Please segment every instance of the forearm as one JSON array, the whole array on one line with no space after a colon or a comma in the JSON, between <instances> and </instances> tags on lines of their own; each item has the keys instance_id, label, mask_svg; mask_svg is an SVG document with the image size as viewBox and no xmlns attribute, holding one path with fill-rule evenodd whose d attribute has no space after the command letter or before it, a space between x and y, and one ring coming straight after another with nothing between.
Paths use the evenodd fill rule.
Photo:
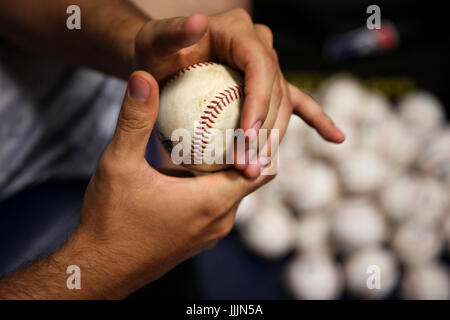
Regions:
<instances>
[{"instance_id":1,"label":"forearm","mask_svg":"<svg viewBox=\"0 0 450 320\"><path fill-rule=\"evenodd\" d=\"M50 256L0 281L0 299L119 299L127 296L136 289L145 284L144 280L140 279L137 275L138 268L134 265L135 260L125 255L114 252L106 246L96 244L81 232L76 231L63 247ZM80 269L81 289L74 289L70 290L67 286L67 280L70 275L66 273L67 267L76 264Z\"/></svg>"},{"instance_id":2,"label":"forearm","mask_svg":"<svg viewBox=\"0 0 450 320\"><path fill-rule=\"evenodd\" d=\"M132 59L134 52L134 40L137 33L148 18L128 1L124 0L16 0L12 1L0 1L0 35L25 48L36 53L59 59L71 64L89 67L124 78L128 77L132 69ZM66 25L66 21L69 16L66 12L69 5L78 5L81 10L81 30L69 30Z\"/></svg>"}]
</instances>

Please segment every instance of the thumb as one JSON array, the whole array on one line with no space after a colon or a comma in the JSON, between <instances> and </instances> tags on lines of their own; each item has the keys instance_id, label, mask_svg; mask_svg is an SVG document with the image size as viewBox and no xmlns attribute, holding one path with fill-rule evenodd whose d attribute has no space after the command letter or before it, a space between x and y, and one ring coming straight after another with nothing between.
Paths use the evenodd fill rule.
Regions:
<instances>
[{"instance_id":1,"label":"thumb","mask_svg":"<svg viewBox=\"0 0 450 320\"><path fill-rule=\"evenodd\" d=\"M118 119L115 133L110 145L111 148L117 156L126 158L127 160L136 159L140 160L144 158L149 138L157 117L159 104L159 92L158 85L154 78L146 72L142 71L137 71L130 76L127 89Z\"/></svg>"},{"instance_id":2,"label":"thumb","mask_svg":"<svg viewBox=\"0 0 450 320\"><path fill-rule=\"evenodd\" d=\"M207 31L209 22L209 18L207 15L199 13L200 14L195 14L189 17L179 17L167 19L157 20L153 24L150 31L153 36L150 39L150 45L153 53L163 56L171 54L177 51L190 46L196 43L204 36Z\"/></svg>"}]
</instances>

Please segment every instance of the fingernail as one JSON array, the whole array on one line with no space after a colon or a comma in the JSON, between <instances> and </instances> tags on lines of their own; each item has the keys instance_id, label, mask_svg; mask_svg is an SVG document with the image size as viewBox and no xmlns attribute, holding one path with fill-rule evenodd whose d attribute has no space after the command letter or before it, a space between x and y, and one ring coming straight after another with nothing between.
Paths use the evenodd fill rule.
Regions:
<instances>
[{"instance_id":1,"label":"fingernail","mask_svg":"<svg viewBox=\"0 0 450 320\"><path fill-rule=\"evenodd\" d=\"M258 137L259 129L261 128L262 124L262 122L261 121L257 121L252 127L252 128L247 131L249 131L248 136L249 141L253 141Z\"/></svg>"},{"instance_id":2,"label":"fingernail","mask_svg":"<svg viewBox=\"0 0 450 320\"><path fill-rule=\"evenodd\" d=\"M252 128L257 132L258 132L262 125L262 121L260 120L258 121L254 124Z\"/></svg>"},{"instance_id":3,"label":"fingernail","mask_svg":"<svg viewBox=\"0 0 450 320\"><path fill-rule=\"evenodd\" d=\"M139 102L145 102L149 98L150 92L150 87L148 83L148 82L137 76L134 76L130 79L129 84L129 95L132 100Z\"/></svg>"}]
</instances>

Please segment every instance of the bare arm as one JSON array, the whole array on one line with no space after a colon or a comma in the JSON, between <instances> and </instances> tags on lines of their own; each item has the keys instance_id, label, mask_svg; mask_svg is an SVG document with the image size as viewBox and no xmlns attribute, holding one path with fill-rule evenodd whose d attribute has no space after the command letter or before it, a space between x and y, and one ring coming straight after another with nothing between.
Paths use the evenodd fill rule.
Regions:
<instances>
[{"instance_id":1,"label":"bare arm","mask_svg":"<svg viewBox=\"0 0 450 320\"><path fill-rule=\"evenodd\" d=\"M233 226L235 213L239 202L245 196L273 178L273 176L262 176L254 180L247 179L234 170L227 170L200 177L190 178L167 177L151 167L145 159L146 147L158 113L159 101L158 86L154 78L146 72L139 71L132 74L117 123L115 134L102 156L86 191L79 225L66 244L49 257L0 281L0 299L112 299L125 297L138 288L156 279L184 260L216 244L218 240L226 236ZM70 265L77 265L81 272L81 289L69 290L66 285L69 275L65 272Z\"/></svg>"},{"instance_id":2,"label":"bare arm","mask_svg":"<svg viewBox=\"0 0 450 320\"><path fill-rule=\"evenodd\" d=\"M15 0L13 1L0 1L0 35L33 52L62 60L71 64L86 66L127 79L132 70L132 61L136 34L149 18L127 0ZM66 21L69 16L66 12L69 5L78 5L81 10L81 30L67 30Z\"/></svg>"},{"instance_id":3,"label":"bare arm","mask_svg":"<svg viewBox=\"0 0 450 320\"><path fill-rule=\"evenodd\" d=\"M72 235L68 242L52 255L0 281L0 299L80 299L119 299L125 297L145 283L140 282L135 269L126 255L101 247L93 241L80 229ZM81 289L68 289L66 282L70 275L65 272L70 265L77 265L81 271Z\"/></svg>"}]
</instances>

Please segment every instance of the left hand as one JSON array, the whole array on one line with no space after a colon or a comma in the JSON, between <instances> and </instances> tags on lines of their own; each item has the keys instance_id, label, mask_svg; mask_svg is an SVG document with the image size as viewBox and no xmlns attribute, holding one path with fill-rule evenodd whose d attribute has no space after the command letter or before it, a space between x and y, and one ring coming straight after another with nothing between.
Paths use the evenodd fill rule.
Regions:
<instances>
[{"instance_id":1,"label":"left hand","mask_svg":"<svg viewBox=\"0 0 450 320\"><path fill-rule=\"evenodd\" d=\"M236 9L211 16L196 13L190 17L181 17L148 21L138 32L135 42L134 64L135 68L150 71L160 83L182 68L195 63L206 61L220 61L245 73L245 101L243 106L240 125L243 130L252 129L279 129L280 140L285 133L290 117L293 112L318 131L328 141L339 143L345 139L343 134L310 96L286 82L280 69L276 52L273 48L273 38L271 30L266 26L253 23L249 14L244 9ZM243 171L248 178L256 178L265 163L258 164L242 165L235 164L236 168ZM272 150L267 150L270 158ZM248 161L248 149L245 157Z\"/></svg>"}]
</instances>

